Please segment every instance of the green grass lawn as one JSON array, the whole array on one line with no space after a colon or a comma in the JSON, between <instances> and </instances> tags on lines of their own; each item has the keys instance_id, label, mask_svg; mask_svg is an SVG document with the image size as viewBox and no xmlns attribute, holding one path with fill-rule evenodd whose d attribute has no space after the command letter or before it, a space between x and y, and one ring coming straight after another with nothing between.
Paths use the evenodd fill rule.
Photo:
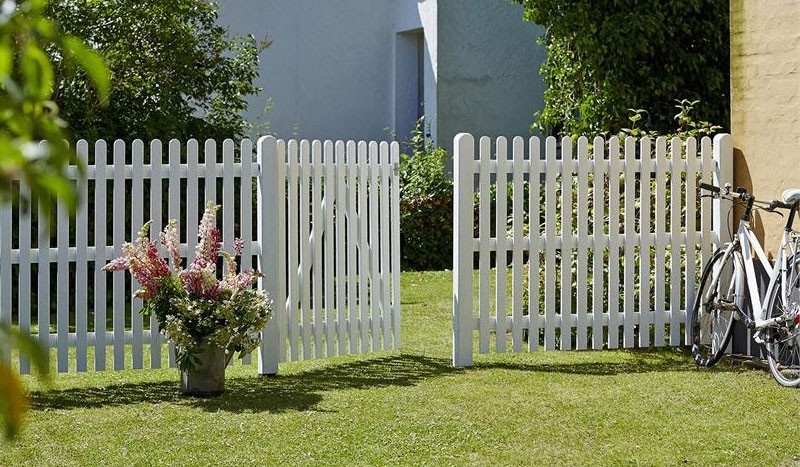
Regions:
<instances>
[{"instance_id":1,"label":"green grass lawn","mask_svg":"<svg viewBox=\"0 0 800 467\"><path fill-rule=\"evenodd\" d=\"M778 387L767 373L724 363L709 371L696 369L688 356L676 351L551 352L478 356L472 369L451 368L451 276L449 272L405 273L402 278L403 320L403 351L284 364L276 378L257 377L254 366L235 366L228 370L226 395L210 399L189 399L178 396L177 369L58 374L52 388L43 391L34 378L24 377L32 392L28 419L19 440L0 445L0 466L303 465L315 466L406 465L460 466L465 465L517 466L526 465L791 465L800 459L799 391Z\"/></svg>"}]
</instances>

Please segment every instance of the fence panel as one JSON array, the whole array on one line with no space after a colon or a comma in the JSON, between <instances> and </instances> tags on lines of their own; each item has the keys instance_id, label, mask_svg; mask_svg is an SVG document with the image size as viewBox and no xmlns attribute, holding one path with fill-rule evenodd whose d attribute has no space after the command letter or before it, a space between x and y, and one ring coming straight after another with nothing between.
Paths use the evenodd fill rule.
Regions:
<instances>
[{"instance_id":1,"label":"fence panel","mask_svg":"<svg viewBox=\"0 0 800 467\"><path fill-rule=\"evenodd\" d=\"M618 348L677 345L687 342L686 311L694 299L694 285L702 263L718 239L722 208L698 198L695 190L699 180L730 180L731 148L729 134L699 141L674 139L592 139L529 139L527 151L523 140L515 139L509 157L506 139L481 138L477 147L471 134L459 134L455 141L455 215L456 235L454 241L454 366L472 365L473 340L477 331L478 350L483 354L493 347L498 351L527 349ZM474 266L478 267L477 301L473 306ZM526 284L527 293L521 301L520 284ZM511 283L510 299L506 284Z\"/></svg>"},{"instance_id":2,"label":"fence panel","mask_svg":"<svg viewBox=\"0 0 800 467\"><path fill-rule=\"evenodd\" d=\"M258 152L262 172L276 174L272 178L286 194L275 194L270 184L260 183L261 200L278 196L286 202L274 204L274 209L262 219L264 239L285 238L283 245L272 244L277 254L270 256L265 253L264 269L286 268L285 282L265 285L273 296L279 320L273 320L282 336L272 348L267 338L262 345L260 373L271 374L281 361L326 357L351 353L395 349L399 346L399 191L398 180L399 146L395 143L282 141L267 136L259 141Z\"/></svg>"},{"instance_id":3,"label":"fence panel","mask_svg":"<svg viewBox=\"0 0 800 467\"><path fill-rule=\"evenodd\" d=\"M77 185L82 201L73 217L59 204L51 221L35 203L28 208L21 202L0 206L0 320L26 333L37 334L42 345L54 352L58 372L174 366L174 351L160 334L154 316L145 321L140 314L143 304L131 294L139 287L129 275L103 272L102 266L122 253L122 243L133 241L144 222L152 219L151 238L155 238L171 218L178 219L183 260L192 261L197 243L198 223L207 201L223 204L218 220L224 250L231 249L235 237L244 240L241 268L258 267L267 273L261 285L271 291L277 313L266 330L259 357L259 373L276 373L279 361L344 354L350 352L398 348L400 339L398 144L288 141L265 138L259 142L256 155L253 141L172 141L93 143L78 141L76 151L87 171L81 182L74 167L67 172ZM30 362L21 356L16 363L22 373L30 373ZM25 196L28 188L15 180L11 188Z\"/></svg>"}]
</instances>

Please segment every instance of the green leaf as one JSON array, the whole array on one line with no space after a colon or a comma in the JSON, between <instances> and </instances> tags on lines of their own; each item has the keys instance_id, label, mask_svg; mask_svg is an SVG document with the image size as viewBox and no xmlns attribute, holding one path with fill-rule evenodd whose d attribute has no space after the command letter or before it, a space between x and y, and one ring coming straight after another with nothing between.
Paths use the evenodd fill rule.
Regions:
<instances>
[{"instance_id":1,"label":"green leaf","mask_svg":"<svg viewBox=\"0 0 800 467\"><path fill-rule=\"evenodd\" d=\"M48 57L40 47L30 43L24 50L21 59L21 66L25 80L24 90L27 98L38 101L47 100L52 92L54 80L52 65Z\"/></svg>"}]
</instances>

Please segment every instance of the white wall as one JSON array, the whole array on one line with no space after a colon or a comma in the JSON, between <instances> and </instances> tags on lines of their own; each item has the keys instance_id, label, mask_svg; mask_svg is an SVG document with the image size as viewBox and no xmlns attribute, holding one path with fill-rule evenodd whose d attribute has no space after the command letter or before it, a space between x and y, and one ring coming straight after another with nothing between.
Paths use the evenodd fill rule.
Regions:
<instances>
[{"instance_id":1,"label":"white wall","mask_svg":"<svg viewBox=\"0 0 800 467\"><path fill-rule=\"evenodd\" d=\"M249 119L260 116L269 98L273 106L264 117L270 124L270 131L281 138L296 137L322 139L385 139L390 125L390 91L392 64L390 60L391 18L387 13L391 0L228 0L221 3L220 23L229 26L232 33L252 33L267 36L274 42L262 56L262 72L256 84L264 89L260 96L250 101Z\"/></svg>"},{"instance_id":2,"label":"white wall","mask_svg":"<svg viewBox=\"0 0 800 467\"><path fill-rule=\"evenodd\" d=\"M523 21L521 7L504 0L229 0L221 2L220 23L229 27L231 32L266 35L274 42L262 56L262 74L256 84L264 89L258 97L252 99L248 119L264 118L270 125L270 132L282 138L296 137L322 139L385 139L396 133L398 140L405 140L417 113L417 78L424 83L424 110L430 134L440 145L450 148L453 136L461 131L492 135L526 135L534 112L541 108L543 85L537 71L545 53L535 42L542 29ZM423 57L417 61L416 39L424 37ZM263 109L271 101L269 113L262 116Z\"/></svg>"},{"instance_id":3,"label":"white wall","mask_svg":"<svg viewBox=\"0 0 800 467\"><path fill-rule=\"evenodd\" d=\"M544 28L522 20L523 6L504 0L439 0L438 94L439 138L442 144L450 143L458 132L468 132L476 135L513 137L529 135L534 113L543 107L544 83L538 73L539 68L546 57L544 48L536 44L537 37L544 33Z\"/></svg>"}]
</instances>

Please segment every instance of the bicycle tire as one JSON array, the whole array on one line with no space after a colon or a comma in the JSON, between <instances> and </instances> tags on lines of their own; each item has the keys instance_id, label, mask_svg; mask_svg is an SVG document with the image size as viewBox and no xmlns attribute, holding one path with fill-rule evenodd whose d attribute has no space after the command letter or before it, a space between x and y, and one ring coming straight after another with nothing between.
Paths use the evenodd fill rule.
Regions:
<instances>
[{"instance_id":1,"label":"bicycle tire","mask_svg":"<svg viewBox=\"0 0 800 467\"><path fill-rule=\"evenodd\" d=\"M779 284L774 288L768 301L769 317L776 317L788 313L789 321L774 329L770 329L764 343L770 372L778 384L785 387L800 387L800 326L796 320L800 309L800 276L798 269L800 259L789 260L788 264L794 264L794 277L790 279L791 285L788 289L787 297L781 297L781 288Z\"/></svg>"},{"instance_id":2,"label":"bicycle tire","mask_svg":"<svg viewBox=\"0 0 800 467\"><path fill-rule=\"evenodd\" d=\"M692 357L697 365L703 367L713 367L723 355L731 339L735 312L731 310L735 303L735 260L738 252L734 252L726 258L724 254L724 248L720 248L713 254L704 267L699 286L690 314L691 348ZM716 277L714 272L720 270Z\"/></svg>"}]
</instances>

